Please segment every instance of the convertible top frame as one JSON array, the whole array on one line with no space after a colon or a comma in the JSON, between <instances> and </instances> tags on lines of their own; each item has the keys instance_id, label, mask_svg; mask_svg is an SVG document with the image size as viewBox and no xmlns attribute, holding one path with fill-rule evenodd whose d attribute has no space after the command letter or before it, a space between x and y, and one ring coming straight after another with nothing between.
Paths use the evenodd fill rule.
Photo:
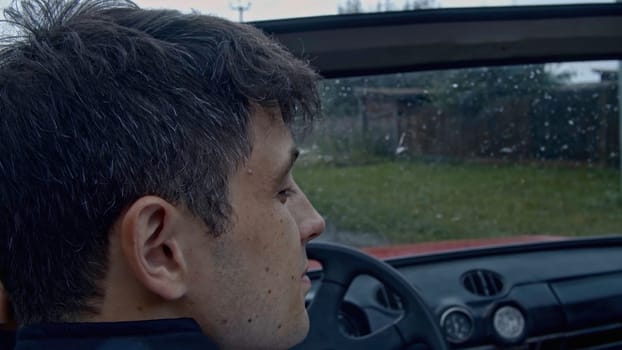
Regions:
<instances>
[{"instance_id":1,"label":"convertible top frame","mask_svg":"<svg viewBox=\"0 0 622 350\"><path fill-rule=\"evenodd\" d=\"M607 4L438 9L384 13L340 15L257 22L253 23L276 38L295 54L306 59L326 78L336 77L434 69L476 66L601 59L620 59L622 55L622 4Z\"/></svg>"}]
</instances>

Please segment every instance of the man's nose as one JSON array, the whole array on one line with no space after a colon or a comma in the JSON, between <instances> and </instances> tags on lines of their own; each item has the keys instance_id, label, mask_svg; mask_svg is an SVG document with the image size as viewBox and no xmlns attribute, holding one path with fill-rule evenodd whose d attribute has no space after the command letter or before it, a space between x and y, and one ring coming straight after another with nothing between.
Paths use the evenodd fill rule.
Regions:
<instances>
[{"instance_id":1,"label":"man's nose","mask_svg":"<svg viewBox=\"0 0 622 350\"><path fill-rule=\"evenodd\" d=\"M303 193L303 202L301 207L302 211L299 222L299 229L302 243L305 244L321 235L325 229L325 220L317 211Z\"/></svg>"}]
</instances>

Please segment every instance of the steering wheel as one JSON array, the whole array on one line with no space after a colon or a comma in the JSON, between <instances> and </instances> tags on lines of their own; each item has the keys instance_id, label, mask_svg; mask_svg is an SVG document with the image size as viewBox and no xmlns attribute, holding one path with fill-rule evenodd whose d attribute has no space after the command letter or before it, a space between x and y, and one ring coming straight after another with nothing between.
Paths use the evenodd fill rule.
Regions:
<instances>
[{"instance_id":1,"label":"steering wheel","mask_svg":"<svg viewBox=\"0 0 622 350\"><path fill-rule=\"evenodd\" d=\"M307 247L308 258L321 262L323 278L320 286L307 310L310 318L310 331L304 342L293 348L298 350L307 349L325 350L334 349L356 349L365 350L388 349L404 349L414 344L425 344L432 350L446 350L447 346L435 319L416 289L390 265L356 250L340 245L324 243L310 243ZM374 277L397 294L401 299L403 307L403 316L381 330L362 337L354 338L341 333L338 321L338 314L341 303L349 285L355 277L362 274L369 275Z\"/></svg>"}]
</instances>

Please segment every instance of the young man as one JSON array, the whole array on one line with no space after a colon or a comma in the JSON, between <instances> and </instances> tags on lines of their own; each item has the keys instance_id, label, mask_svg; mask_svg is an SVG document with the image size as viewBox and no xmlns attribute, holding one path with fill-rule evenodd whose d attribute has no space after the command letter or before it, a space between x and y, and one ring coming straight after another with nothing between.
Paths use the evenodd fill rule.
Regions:
<instances>
[{"instance_id":1,"label":"young man","mask_svg":"<svg viewBox=\"0 0 622 350\"><path fill-rule=\"evenodd\" d=\"M20 325L15 349L246 349L277 349L290 347L304 339L309 326L303 298L309 287L305 244L323 232L324 223L291 176L291 169L298 154L290 131L295 121L308 122L319 108L315 73L255 28L212 17L164 10L143 10L126 1L26 0L4 13L20 32L0 53L0 180L0 276Z\"/></svg>"}]
</instances>

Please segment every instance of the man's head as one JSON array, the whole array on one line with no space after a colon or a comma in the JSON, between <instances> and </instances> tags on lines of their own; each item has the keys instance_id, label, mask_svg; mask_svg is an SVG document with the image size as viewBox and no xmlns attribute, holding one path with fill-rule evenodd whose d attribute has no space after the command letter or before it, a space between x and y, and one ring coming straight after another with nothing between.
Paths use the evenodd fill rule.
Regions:
<instances>
[{"instance_id":1,"label":"man's head","mask_svg":"<svg viewBox=\"0 0 622 350\"><path fill-rule=\"evenodd\" d=\"M305 287L300 278L305 266L304 244L323 231L323 221L294 182L289 171L296 154L289 129L295 119L308 120L318 109L314 72L256 29L212 17L161 10L143 10L123 1L54 1L32 0L7 11L7 16L23 32L0 52L0 222L6 223L0 232L0 276L12 300L18 320L23 323L92 320L106 321L187 316L197 319L204 330L223 346L245 346L235 341L249 340L253 346L288 346L305 335L307 324L303 298ZM269 343L283 336L283 343Z\"/></svg>"}]
</instances>

